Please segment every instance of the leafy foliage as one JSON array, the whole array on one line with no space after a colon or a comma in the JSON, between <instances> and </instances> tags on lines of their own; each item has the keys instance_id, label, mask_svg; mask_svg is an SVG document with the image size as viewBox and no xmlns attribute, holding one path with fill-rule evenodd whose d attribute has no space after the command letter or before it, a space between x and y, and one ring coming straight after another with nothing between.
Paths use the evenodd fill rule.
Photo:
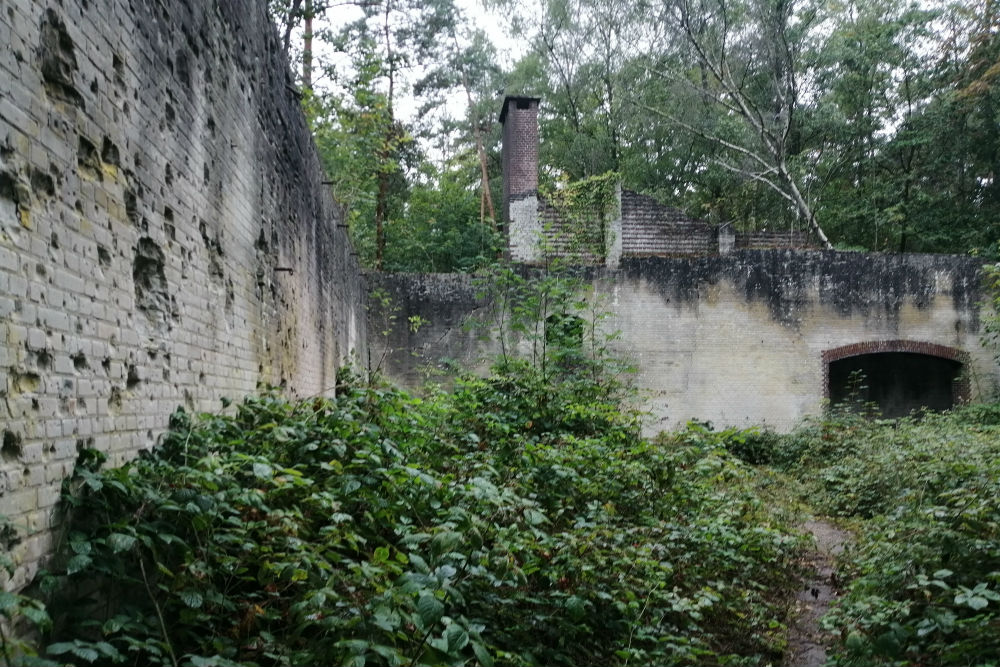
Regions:
<instances>
[{"instance_id":1,"label":"leafy foliage","mask_svg":"<svg viewBox=\"0 0 1000 667\"><path fill-rule=\"evenodd\" d=\"M797 541L767 519L767 512L752 491L752 471L725 452L716 435L697 427L654 443L638 438L635 417L601 394L585 394L542 375L536 367L510 365L486 379L467 379L452 393L417 399L387 388L349 388L337 398L291 403L269 394L247 400L232 416L174 414L171 430L159 448L122 468L102 471L94 465L79 465L68 496L72 521L58 576L50 581L59 629L48 652L76 665L94 662L164 665L418 664L755 664L780 655L784 589Z\"/></svg>"},{"instance_id":2,"label":"leafy foliage","mask_svg":"<svg viewBox=\"0 0 1000 667\"><path fill-rule=\"evenodd\" d=\"M34 646L23 638L34 632L48 630L51 626L51 620L43 604L39 601L25 595L5 590L6 578L14 574L14 562L10 556L12 549L19 540L16 529L5 516L0 515L0 664L6 665L35 663L36 653Z\"/></svg>"},{"instance_id":3,"label":"leafy foliage","mask_svg":"<svg viewBox=\"0 0 1000 667\"><path fill-rule=\"evenodd\" d=\"M840 578L850 584L842 601L827 617L824 624L843 638L833 662L838 665L995 664L1000 647L996 627L1000 620L1000 509L996 502L1000 487L1000 404L964 407L949 414L888 421L870 420L849 412L809 424L790 436L774 439L772 453L786 469L809 481L814 504L835 515L859 521L857 543L840 564Z\"/></svg>"}]
</instances>

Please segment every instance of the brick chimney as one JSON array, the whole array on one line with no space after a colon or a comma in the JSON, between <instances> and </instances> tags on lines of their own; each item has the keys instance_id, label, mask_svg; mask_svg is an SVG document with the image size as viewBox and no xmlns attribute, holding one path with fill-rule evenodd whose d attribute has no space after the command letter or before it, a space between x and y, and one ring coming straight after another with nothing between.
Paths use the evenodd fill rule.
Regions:
<instances>
[{"instance_id":1,"label":"brick chimney","mask_svg":"<svg viewBox=\"0 0 1000 667\"><path fill-rule=\"evenodd\" d=\"M508 231L508 246L511 258L515 261L533 261L538 255L538 240L541 229L538 221L537 208L539 134L538 125L538 106L541 98L533 97L507 96L504 100L499 119L503 126L502 149L503 193L503 215Z\"/></svg>"}]
</instances>

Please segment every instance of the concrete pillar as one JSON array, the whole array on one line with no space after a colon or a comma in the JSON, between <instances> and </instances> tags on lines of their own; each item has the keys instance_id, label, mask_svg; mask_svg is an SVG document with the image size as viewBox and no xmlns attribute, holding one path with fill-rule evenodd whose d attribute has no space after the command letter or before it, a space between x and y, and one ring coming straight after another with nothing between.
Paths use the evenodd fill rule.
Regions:
<instances>
[{"instance_id":1,"label":"concrete pillar","mask_svg":"<svg viewBox=\"0 0 1000 667\"><path fill-rule=\"evenodd\" d=\"M732 223L726 223L718 227L718 250L720 255L726 255L733 251L735 247L736 236L735 231L732 227Z\"/></svg>"}]
</instances>

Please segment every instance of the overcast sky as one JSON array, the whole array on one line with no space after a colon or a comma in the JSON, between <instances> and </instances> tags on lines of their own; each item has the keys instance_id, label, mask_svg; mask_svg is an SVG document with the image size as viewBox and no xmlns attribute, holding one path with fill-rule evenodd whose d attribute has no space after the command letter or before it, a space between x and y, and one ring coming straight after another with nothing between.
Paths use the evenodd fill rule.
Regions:
<instances>
[{"instance_id":1,"label":"overcast sky","mask_svg":"<svg viewBox=\"0 0 1000 667\"><path fill-rule=\"evenodd\" d=\"M513 41L507 33L507 21L495 12L487 11L480 0L455 0L455 4L468 22L486 33L497 49L500 66L509 67L516 56ZM324 17L324 27L335 31L341 26L361 17L362 13L359 8L349 5L332 8ZM416 102L408 95L397 97L395 109L397 115L403 122L410 123L416 120L417 108ZM447 107L454 118L464 115L466 101L463 92L457 92L449 99ZM320 42L314 46L320 59L340 60L334 53L326 51ZM323 79L318 77L316 83L318 89L323 87ZM414 79L418 73L409 73Z\"/></svg>"}]
</instances>

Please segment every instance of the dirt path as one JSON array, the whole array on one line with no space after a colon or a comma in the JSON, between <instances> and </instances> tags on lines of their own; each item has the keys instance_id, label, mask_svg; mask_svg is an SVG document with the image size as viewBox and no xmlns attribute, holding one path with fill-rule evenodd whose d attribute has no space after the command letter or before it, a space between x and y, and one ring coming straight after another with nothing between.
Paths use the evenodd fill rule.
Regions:
<instances>
[{"instance_id":1,"label":"dirt path","mask_svg":"<svg viewBox=\"0 0 1000 667\"><path fill-rule=\"evenodd\" d=\"M850 539L850 534L824 521L813 520L802 523L802 527L814 536L817 548L806 556L806 564L812 572L805 576L796 598L794 618L789 629L789 642L784 667L822 667L826 661L825 638L819 627L819 620L827 611L838 594L833 581L834 570L833 563L834 557L842 551L844 546Z\"/></svg>"}]
</instances>

